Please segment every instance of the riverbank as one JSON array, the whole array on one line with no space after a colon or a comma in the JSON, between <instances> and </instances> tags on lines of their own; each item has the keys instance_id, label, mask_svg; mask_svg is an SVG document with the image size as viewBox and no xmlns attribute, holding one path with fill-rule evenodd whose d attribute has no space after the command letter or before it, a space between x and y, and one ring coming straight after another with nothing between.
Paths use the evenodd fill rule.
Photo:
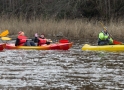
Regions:
<instances>
[{"instance_id":1,"label":"riverbank","mask_svg":"<svg viewBox=\"0 0 124 90\"><path fill-rule=\"evenodd\" d=\"M1 26L0 30L1 32L6 29L8 29L10 33L9 36L12 37L16 37L18 32L20 31L24 31L26 35L26 36L30 37L34 37L34 35L37 31L38 34L45 34L46 37L51 38L66 38L70 39L85 40L89 39L96 40L99 32L102 30L103 26L98 21L96 22L94 21L88 22L85 20L79 19L71 20L67 20L55 21L54 19L48 20L37 19L35 20L31 20L27 22L26 20L19 20L15 18L8 19L2 18L0 20L1 20L0 24ZM108 24L103 23L107 26L109 32L112 36L115 39L119 39L119 40L124 37L124 29L123 31L124 25L124 21L121 21L117 23L115 22L111 22Z\"/></svg>"}]
</instances>

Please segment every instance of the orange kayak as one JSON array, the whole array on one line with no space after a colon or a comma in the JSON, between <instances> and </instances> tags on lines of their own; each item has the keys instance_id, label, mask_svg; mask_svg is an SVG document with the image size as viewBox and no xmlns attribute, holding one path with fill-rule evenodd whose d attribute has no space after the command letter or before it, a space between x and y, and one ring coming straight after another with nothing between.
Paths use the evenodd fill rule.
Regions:
<instances>
[{"instance_id":1,"label":"orange kayak","mask_svg":"<svg viewBox=\"0 0 124 90\"><path fill-rule=\"evenodd\" d=\"M13 44L6 44L6 47L4 48L12 50L15 49L28 49L41 50L67 50L71 48L73 43L71 42L69 43L56 43L48 45L44 44L46 45L38 46L16 46Z\"/></svg>"}]
</instances>

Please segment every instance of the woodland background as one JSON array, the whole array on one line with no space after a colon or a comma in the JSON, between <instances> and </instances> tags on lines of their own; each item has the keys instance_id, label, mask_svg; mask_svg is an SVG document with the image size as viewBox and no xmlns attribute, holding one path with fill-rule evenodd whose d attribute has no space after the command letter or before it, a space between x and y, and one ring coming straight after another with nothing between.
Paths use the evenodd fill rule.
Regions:
<instances>
[{"instance_id":1,"label":"woodland background","mask_svg":"<svg viewBox=\"0 0 124 90\"><path fill-rule=\"evenodd\" d=\"M1 31L4 29L9 29L10 31L10 35L14 35L18 33L17 32L21 30L25 31L25 33L29 33L27 35L31 37L32 36L33 36L35 32L47 34L45 35L51 37L56 36L61 34L66 37L81 38L93 37L96 38L98 33L102 27L101 25L100 27L99 21L104 23L103 24L108 27L109 31L113 34L113 37L122 37L122 31L124 32L123 28L124 22L123 20L124 16L124 0L0 0L0 17Z\"/></svg>"}]
</instances>

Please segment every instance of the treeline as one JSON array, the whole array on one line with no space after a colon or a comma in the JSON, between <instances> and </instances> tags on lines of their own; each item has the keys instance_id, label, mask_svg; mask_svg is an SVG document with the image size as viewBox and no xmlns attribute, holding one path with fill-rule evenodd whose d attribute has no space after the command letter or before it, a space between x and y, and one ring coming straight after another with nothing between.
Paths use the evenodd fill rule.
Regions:
<instances>
[{"instance_id":1,"label":"treeline","mask_svg":"<svg viewBox=\"0 0 124 90\"><path fill-rule=\"evenodd\" d=\"M83 18L87 18L89 21L93 19L98 20L102 20L100 19L107 21L111 19L113 19L117 20L120 18L122 19L124 16L124 0L0 0L0 13L1 17L8 17L6 18L14 17L23 18L27 20L31 19L35 19L40 17L45 18L49 18L64 19L68 19Z\"/></svg>"}]
</instances>

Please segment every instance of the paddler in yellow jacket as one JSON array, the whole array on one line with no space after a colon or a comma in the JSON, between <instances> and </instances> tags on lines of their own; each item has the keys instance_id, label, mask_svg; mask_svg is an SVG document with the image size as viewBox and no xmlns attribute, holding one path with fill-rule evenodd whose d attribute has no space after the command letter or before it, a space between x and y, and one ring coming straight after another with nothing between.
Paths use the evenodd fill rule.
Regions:
<instances>
[{"instance_id":1,"label":"paddler in yellow jacket","mask_svg":"<svg viewBox=\"0 0 124 90\"><path fill-rule=\"evenodd\" d=\"M100 32L98 38L99 36L98 41L98 45L109 45L113 44L113 40L110 36L110 35L107 31L107 27L104 27L102 31Z\"/></svg>"}]
</instances>

